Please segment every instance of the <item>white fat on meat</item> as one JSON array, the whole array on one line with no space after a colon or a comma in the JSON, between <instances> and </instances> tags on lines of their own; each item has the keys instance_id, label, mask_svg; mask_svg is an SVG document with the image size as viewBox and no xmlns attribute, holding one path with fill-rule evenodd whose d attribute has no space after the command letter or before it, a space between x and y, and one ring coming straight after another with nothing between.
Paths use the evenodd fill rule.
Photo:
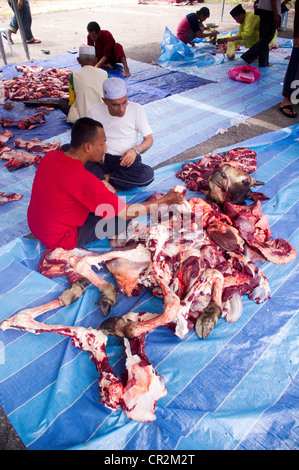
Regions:
<instances>
[{"instance_id":1,"label":"white fat on meat","mask_svg":"<svg viewBox=\"0 0 299 470\"><path fill-rule=\"evenodd\" d=\"M155 411L156 404L158 400L166 395L167 391L164 385L164 379L157 372L149 360L145 352L145 335L143 334L137 338L130 340L124 337L124 343L126 355L126 367L128 375L128 379L124 390L122 407L128 417L133 420L144 422L156 420ZM145 322L158 316L147 312L138 313L130 312L122 317L127 321L139 322L143 320Z\"/></svg>"}]
</instances>

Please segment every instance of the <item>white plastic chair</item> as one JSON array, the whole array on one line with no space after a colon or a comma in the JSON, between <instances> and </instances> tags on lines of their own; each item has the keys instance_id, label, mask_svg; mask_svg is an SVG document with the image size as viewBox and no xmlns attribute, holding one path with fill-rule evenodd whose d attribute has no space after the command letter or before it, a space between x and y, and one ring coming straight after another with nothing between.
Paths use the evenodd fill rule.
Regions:
<instances>
[{"instance_id":1,"label":"white plastic chair","mask_svg":"<svg viewBox=\"0 0 299 470\"><path fill-rule=\"evenodd\" d=\"M285 32L287 28L288 17L289 11L286 11L282 14L281 19L281 29L282 27Z\"/></svg>"},{"instance_id":2,"label":"white plastic chair","mask_svg":"<svg viewBox=\"0 0 299 470\"><path fill-rule=\"evenodd\" d=\"M6 38L10 49L10 51L13 57L13 55L14 55L10 39L8 33L8 31L6 29L0 28L0 34L3 35L1 34L5 35Z\"/></svg>"}]
</instances>

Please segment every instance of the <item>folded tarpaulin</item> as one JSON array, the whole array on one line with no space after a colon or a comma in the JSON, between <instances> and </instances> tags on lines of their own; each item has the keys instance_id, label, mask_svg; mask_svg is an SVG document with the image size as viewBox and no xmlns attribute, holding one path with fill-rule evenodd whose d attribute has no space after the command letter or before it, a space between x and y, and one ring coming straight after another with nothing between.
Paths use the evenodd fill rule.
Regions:
<instances>
[{"instance_id":1,"label":"folded tarpaulin","mask_svg":"<svg viewBox=\"0 0 299 470\"><path fill-rule=\"evenodd\" d=\"M202 67L214 65L223 61L223 57L217 56L207 52L202 52L201 50L194 48L194 50L189 46L180 41L166 26L161 45L161 54L158 60L159 64L167 68L168 64L177 67L177 70L186 68L187 67Z\"/></svg>"},{"instance_id":2,"label":"folded tarpaulin","mask_svg":"<svg viewBox=\"0 0 299 470\"><path fill-rule=\"evenodd\" d=\"M73 346L70 339L55 334L45 333L38 335L12 330L0 331L0 375L1 405L19 435L28 449L182 450L219 449L298 449L298 300L297 296L298 274L298 258L285 265L277 265L267 262L260 265L269 282L273 298L259 305L243 296L243 314L237 322L229 323L222 318L206 340L200 340L193 330L181 340L165 328L158 328L146 336L145 352L160 375L164 376L167 395L157 402L156 421L145 423L130 421L122 411L111 411L99 403L98 384L98 373L88 354ZM257 153L258 170L254 174L254 178L266 182L263 191L270 199L262 203L263 213L268 215L273 238L284 237L298 250L299 246L298 162L299 124L279 131L266 134L234 146L252 147ZM18 239L0 248L0 291L1 301L0 322L22 309L39 305L56 298L68 284L66 278L48 279L37 272L37 266L45 248L36 240ZM47 323L97 327L105 319L99 306L99 291L91 285L81 298L71 305L45 314L38 319ZM177 163L155 171L155 181L148 187L118 194L129 203L142 201L155 192L164 192L182 182L174 176L183 164ZM147 288L137 297L128 297L119 293L111 315L122 315L130 311L160 313L163 307L161 299L155 298ZM124 370L124 352L122 339L110 336L107 349L110 362L118 375ZM89 249L101 252L111 249L109 242L101 241L88 245ZM100 274L107 280L115 282L104 266ZM199 194L188 191L187 198Z\"/></svg>"}]
</instances>

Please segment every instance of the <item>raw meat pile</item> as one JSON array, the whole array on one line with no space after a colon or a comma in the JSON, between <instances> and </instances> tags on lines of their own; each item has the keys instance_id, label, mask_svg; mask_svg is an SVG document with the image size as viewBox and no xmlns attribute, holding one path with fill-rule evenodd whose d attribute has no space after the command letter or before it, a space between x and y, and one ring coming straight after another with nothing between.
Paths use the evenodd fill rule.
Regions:
<instances>
[{"instance_id":1,"label":"raw meat pile","mask_svg":"<svg viewBox=\"0 0 299 470\"><path fill-rule=\"evenodd\" d=\"M67 69L60 69L54 68L44 71L40 71L40 68L35 69L31 66L17 66L17 70L24 71L22 76L13 78L12 80L2 79L5 91L5 98L14 101L24 101L30 99L37 99L49 97L56 98L64 98L68 99L69 95L69 80L71 71Z\"/></svg>"},{"instance_id":2,"label":"raw meat pile","mask_svg":"<svg viewBox=\"0 0 299 470\"><path fill-rule=\"evenodd\" d=\"M193 327L200 338L206 338L222 316L228 321L236 321L242 313L242 295L246 294L252 300L259 304L272 297L266 277L253 261L267 260L277 263L288 263L297 256L296 250L284 239L272 240L267 218L262 214L260 201L255 202L249 206L237 206L227 202L222 213L217 205L199 198L192 198L181 205L161 208L152 214L152 224L141 225L133 219L126 233L115 236L110 242L114 249L108 253L98 254L76 249L69 252L61 249L48 250L39 265L39 271L49 277L68 275L72 287L51 305L46 304L36 308L23 311L2 323L2 329L18 328L35 333L50 331L72 337L75 346L91 351L93 359L100 374L100 401L109 408L120 406L131 419L142 421L154 420L155 402L166 393L162 379L157 375L145 355L144 348L144 333L164 325L182 339ZM150 288L155 295L163 299L163 312L159 314L146 312L130 312L120 317L112 316L105 319L98 330L80 328L80 337L76 327L46 325L35 321L35 317L50 309L69 304L83 293L82 289L74 296L69 293L85 279L100 288L107 285L91 267L100 269L103 264L113 274L118 290L128 296L137 296L142 289ZM107 333L123 337L127 356L126 366L129 380L124 384L114 375L103 347ZM103 291L104 301L112 305L115 297ZM184 187L177 187L178 191L184 193ZM104 375L104 371L108 373L108 379Z\"/></svg>"},{"instance_id":3,"label":"raw meat pile","mask_svg":"<svg viewBox=\"0 0 299 470\"><path fill-rule=\"evenodd\" d=\"M24 151L19 151L14 148L11 148L5 145L10 138L14 136L13 132L9 130L6 130L0 134L0 159L9 161L4 165L9 171L15 170L34 164L39 164L42 157L39 155L32 154ZM37 137L30 140L26 140L21 138L18 138L14 140L13 146L16 147L27 150L30 152L40 152L45 153L51 150L60 150L60 142L49 143L40 141Z\"/></svg>"}]
</instances>

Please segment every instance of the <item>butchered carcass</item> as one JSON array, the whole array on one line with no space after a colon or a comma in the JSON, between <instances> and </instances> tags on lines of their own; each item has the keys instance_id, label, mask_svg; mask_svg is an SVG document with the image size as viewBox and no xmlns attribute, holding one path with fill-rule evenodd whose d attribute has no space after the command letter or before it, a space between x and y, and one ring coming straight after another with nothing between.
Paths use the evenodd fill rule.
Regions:
<instances>
[{"instance_id":1,"label":"butchered carcass","mask_svg":"<svg viewBox=\"0 0 299 470\"><path fill-rule=\"evenodd\" d=\"M24 310L1 323L1 330L17 329L36 334L40 334L46 332L59 334L71 338L74 346L90 353L90 357L95 365L99 375L99 390L100 402L106 407L112 410L122 409L130 419L142 422L152 421L156 419L154 414L157 401L167 394L163 379L154 369L145 352L145 334L141 335L133 340L124 339L126 357L126 378L125 383L116 375L109 363L109 359L106 350L107 336L99 329L60 325L51 325L36 321L35 318L46 312L74 302L82 295L88 284L76 281L71 288L66 290L59 298L40 306ZM137 323L140 317L146 316L146 312L139 314L132 312L124 316L124 321L128 318ZM82 288L80 292L74 289L75 285Z\"/></svg>"}]
</instances>

